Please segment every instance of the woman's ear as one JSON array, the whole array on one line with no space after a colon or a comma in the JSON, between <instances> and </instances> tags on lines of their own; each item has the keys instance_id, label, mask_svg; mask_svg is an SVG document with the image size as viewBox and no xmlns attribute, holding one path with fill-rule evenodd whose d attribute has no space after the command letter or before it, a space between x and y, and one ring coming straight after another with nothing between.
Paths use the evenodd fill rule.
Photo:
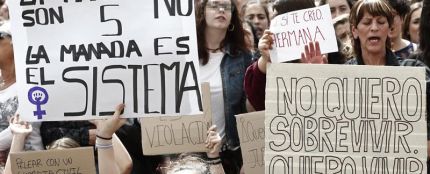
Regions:
<instances>
[{"instance_id":1,"label":"woman's ear","mask_svg":"<svg viewBox=\"0 0 430 174\"><path fill-rule=\"evenodd\" d=\"M352 26L351 28L351 32L354 39L358 39L358 32L356 27Z\"/></svg>"}]
</instances>

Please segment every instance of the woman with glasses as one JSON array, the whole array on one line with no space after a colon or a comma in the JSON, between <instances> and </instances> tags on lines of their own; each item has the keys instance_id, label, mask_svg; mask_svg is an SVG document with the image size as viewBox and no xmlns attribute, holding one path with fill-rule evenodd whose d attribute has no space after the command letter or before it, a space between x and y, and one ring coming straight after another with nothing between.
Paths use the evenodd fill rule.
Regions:
<instances>
[{"instance_id":1,"label":"woman with glasses","mask_svg":"<svg viewBox=\"0 0 430 174\"><path fill-rule=\"evenodd\" d=\"M198 47L200 66L200 75L201 81L210 83L212 113L213 119L213 123L218 127L218 131L224 143L222 147L220 155L224 169L226 173L239 173L242 163L242 158L239 145L239 140L236 125L236 121L234 115L246 112L246 100L243 88L243 79L246 68L250 63L252 58L248 45L245 39L245 32L242 26L238 11L232 0L202 0L196 7L196 15Z\"/></svg>"}]
</instances>

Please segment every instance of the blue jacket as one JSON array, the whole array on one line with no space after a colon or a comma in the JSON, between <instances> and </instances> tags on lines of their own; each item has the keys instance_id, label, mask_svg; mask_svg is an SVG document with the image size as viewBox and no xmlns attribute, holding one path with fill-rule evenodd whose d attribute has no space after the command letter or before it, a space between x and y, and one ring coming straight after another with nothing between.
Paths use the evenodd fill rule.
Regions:
<instances>
[{"instance_id":1,"label":"blue jacket","mask_svg":"<svg viewBox=\"0 0 430 174\"><path fill-rule=\"evenodd\" d=\"M246 96L243 87L244 76L247 68L251 63L252 59L251 53L246 53L240 52L239 54L235 55L232 54L228 46L226 46L225 49L226 51L221 63L221 76L222 80L224 101L225 119L225 144L227 149L232 150L236 150L240 145L238 135L236 122L235 115L247 112L246 111Z\"/></svg>"}]
</instances>

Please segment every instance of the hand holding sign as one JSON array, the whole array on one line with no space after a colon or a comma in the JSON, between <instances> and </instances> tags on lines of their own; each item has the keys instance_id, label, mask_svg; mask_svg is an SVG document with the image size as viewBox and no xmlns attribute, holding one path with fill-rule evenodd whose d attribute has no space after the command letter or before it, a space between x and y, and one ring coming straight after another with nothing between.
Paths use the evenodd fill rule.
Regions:
<instances>
[{"instance_id":1,"label":"hand holding sign","mask_svg":"<svg viewBox=\"0 0 430 174\"><path fill-rule=\"evenodd\" d=\"M307 44L318 41L321 45L321 53L326 53L338 51L337 43L329 7L328 5L320 6L319 7L304 9L283 14L276 16L271 22L270 30L273 34L273 49L270 53L272 61L278 63L297 59L301 56L300 54L303 47Z\"/></svg>"},{"instance_id":2,"label":"hand holding sign","mask_svg":"<svg viewBox=\"0 0 430 174\"><path fill-rule=\"evenodd\" d=\"M273 33L268 30L265 30L262 37L260 39L258 44L258 48L260 52L261 56L261 57L258 61L258 66L261 72L266 73L266 67L267 63L271 63L270 54L270 50L272 49L273 41Z\"/></svg>"},{"instance_id":3,"label":"hand holding sign","mask_svg":"<svg viewBox=\"0 0 430 174\"><path fill-rule=\"evenodd\" d=\"M27 122L21 121L19 117L19 114L16 115L10 119L10 123L9 127L11 131L14 135L23 135L21 136L25 137L31 133L32 131L32 126Z\"/></svg>"},{"instance_id":4,"label":"hand holding sign","mask_svg":"<svg viewBox=\"0 0 430 174\"><path fill-rule=\"evenodd\" d=\"M216 125L212 125L207 132L208 135L206 141L205 140L206 145L205 145L209 150L209 152L207 152L208 157L212 158L214 157L218 157L219 155L219 151L221 147L221 138L218 132L217 133Z\"/></svg>"},{"instance_id":5,"label":"hand holding sign","mask_svg":"<svg viewBox=\"0 0 430 174\"><path fill-rule=\"evenodd\" d=\"M119 118L122 116L120 115L123 110L125 106L124 104L118 104L116 108L113 116L107 120L99 120L95 123L97 126L98 132L97 136L108 138L112 137L112 136L115 132L117 130L123 125L125 124L126 120L125 118Z\"/></svg>"}]
</instances>

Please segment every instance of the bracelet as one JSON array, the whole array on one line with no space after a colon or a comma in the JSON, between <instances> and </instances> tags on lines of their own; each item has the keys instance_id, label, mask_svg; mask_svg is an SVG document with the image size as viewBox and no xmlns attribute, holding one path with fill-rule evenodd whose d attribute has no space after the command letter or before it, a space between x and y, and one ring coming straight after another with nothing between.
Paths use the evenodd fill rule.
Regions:
<instances>
[{"instance_id":1,"label":"bracelet","mask_svg":"<svg viewBox=\"0 0 430 174\"><path fill-rule=\"evenodd\" d=\"M111 144L100 144L96 143L96 148L99 149L108 149L113 147L113 145Z\"/></svg>"},{"instance_id":2,"label":"bracelet","mask_svg":"<svg viewBox=\"0 0 430 174\"><path fill-rule=\"evenodd\" d=\"M104 140L112 140L112 137L108 138L102 137L98 135L96 135L96 137Z\"/></svg>"},{"instance_id":3,"label":"bracelet","mask_svg":"<svg viewBox=\"0 0 430 174\"><path fill-rule=\"evenodd\" d=\"M221 159L217 159L219 160L215 160L207 161L206 163L210 165L217 165L222 163Z\"/></svg>"},{"instance_id":4,"label":"bracelet","mask_svg":"<svg viewBox=\"0 0 430 174\"><path fill-rule=\"evenodd\" d=\"M220 157L219 156L214 158L207 157L207 160L210 161L220 160Z\"/></svg>"}]
</instances>

